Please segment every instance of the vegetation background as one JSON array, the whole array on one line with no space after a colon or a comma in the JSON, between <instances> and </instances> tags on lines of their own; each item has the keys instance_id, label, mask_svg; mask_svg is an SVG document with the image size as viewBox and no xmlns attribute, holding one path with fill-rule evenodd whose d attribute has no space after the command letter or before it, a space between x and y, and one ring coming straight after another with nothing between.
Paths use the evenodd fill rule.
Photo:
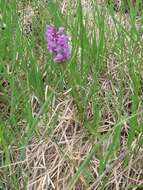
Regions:
<instances>
[{"instance_id":1,"label":"vegetation background","mask_svg":"<svg viewBox=\"0 0 143 190\"><path fill-rule=\"evenodd\" d=\"M93 0L65 0L61 1L31 0L0 0L0 57L0 189L4 190L8 189L13 190L25 189L34 190L50 189L63 190L70 190L74 189L79 190L113 189L120 190L143 189L143 77L143 15L141 7L142 1L138 0L133 4L129 0L126 10L123 3L121 3ZM70 61L60 64L55 64L47 49L45 38L46 25L50 24L58 27L63 26L67 34L70 38L71 56Z\"/></svg>"}]
</instances>

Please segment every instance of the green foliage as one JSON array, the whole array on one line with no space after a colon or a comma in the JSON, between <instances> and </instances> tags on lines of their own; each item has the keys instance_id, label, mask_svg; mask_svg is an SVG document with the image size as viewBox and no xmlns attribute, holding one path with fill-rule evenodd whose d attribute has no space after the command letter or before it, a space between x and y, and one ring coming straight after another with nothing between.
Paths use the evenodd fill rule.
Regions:
<instances>
[{"instance_id":1,"label":"green foliage","mask_svg":"<svg viewBox=\"0 0 143 190\"><path fill-rule=\"evenodd\" d=\"M74 4L67 5L67 10L63 14L57 1L50 1L47 3L43 1L27 1L33 9L35 15L31 18L32 32L27 35L22 28L21 18L24 18L25 2L13 0L8 3L8 1L0 1L0 35L1 39L0 48L0 104L4 105L5 109L0 115L0 149L3 153L0 157L0 167L11 164L10 147L15 146L23 149L19 153L18 161L22 161L25 156L25 147L34 135L39 136L37 125L41 120L50 110L53 98L56 98L58 93L62 93L65 88L71 88L71 93L77 112L77 117L80 123L86 130L93 145L93 147L74 175L69 183L68 189L72 189L78 180L80 176L86 173L85 178L88 184L93 176L85 172L93 156L97 154L100 161L98 170L101 176L104 172L108 163L113 160L120 147L121 135L125 123L129 124L129 130L127 136L128 155L134 154L133 143L140 136L139 143L136 148L141 147L143 140L142 136L143 132L142 107L143 106L142 87L143 74L142 73L143 51L142 28L138 28L136 24L136 19L138 11L130 4L129 19L129 27L124 26L120 17L118 18L111 7L106 8L99 5L96 1L92 1L92 7L90 10L90 14L86 14L85 7L82 6L81 0L77 0L75 7L71 8ZM44 36L45 34L46 24L52 24L58 27L63 25L71 38L71 58L67 63L56 65L53 61L47 50ZM18 167L13 171L13 175L6 175L10 172L11 166L3 169L3 175L0 176L0 188L5 189L5 185L4 181L9 181L10 189L20 189L18 180L22 170ZM111 113L115 119L107 134L100 134L99 130L104 122L104 116L107 112ZM35 118L33 114L33 108L31 103L32 97L37 97L39 110ZM100 152L99 149L107 138L111 138L111 142L104 153ZM101 82L104 78L109 81L111 88L103 90ZM110 68L106 65L109 59L111 55L114 60ZM92 118L87 118L87 110L89 105L92 113ZM112 20L113 30L108 23L109 15ZM94 145L95 139L99 139L99 144ZM116 77L111 74L115 67ZM127 109L126 107L126 101L131 102ZM46 91L47 86L53 90ZM143 16L140 16L140 22L142 22ZM8 83L4 87L4 81ZM27 178L24 181L26 187ZM103 182L107 180L103 177ZM127 100L124 96L128 96ZM24 125L21 125L24 121Z\"/></svg>"}]
</instances>

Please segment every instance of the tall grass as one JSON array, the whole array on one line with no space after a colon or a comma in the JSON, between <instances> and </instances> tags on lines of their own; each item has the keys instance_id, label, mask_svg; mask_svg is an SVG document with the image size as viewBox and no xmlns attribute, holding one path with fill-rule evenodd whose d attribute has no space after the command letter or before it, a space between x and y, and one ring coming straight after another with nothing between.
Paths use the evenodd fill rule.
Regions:
<instances>
[{"instance_id":1,"label":"tall grass","mask_svg":"<svg viewBox=\"0 0 143 190\"><path fill-rule=\"evenodd\" d=\"M122 16L117 17L112 6L106 7L95 1L91 1L92 6L88 10L82 5L81 0L77 0L75 4L71 1L67 6L65 12L61 12L58 2L54 1L50 1L47 3L43 1L20 1L14 0L9 3L6 1L0 1L0 34L1 38L0 49L0 103L4 108L0 115L0 148L1 152L0 159L0 188L20 189L19 179L21 178L22 172L19 166L15 170L11 167L14 157L12 150L14 146L19 150L17 162L22 162L25 157L25 148L28 144L33 136L41 137L38 127L38 123L46 116L47 120L50 120L47 113L51 112L53 102L64 89L71 88L71 95L76 108L77 118L81 126L86 130L93 145L92 149L76 172L67 186L68 189L72 189L76 183L80 175L85 172L93 156L97 154L100 161L98 170L103 184L102 189L106 184L107 180L106 176L101 175L107 170L107 166L117 157L121 144L121 136L125 125L128 125L127 143L127 147L124 158L127 165L129 159L143 143L142 96L142 64L143 60L142 29L137 27L136 22L138 11L130 4L130 10L128 14L128 26L124 24L124 13L121 13ZM57 27L64 26L71 39L71 58L67 63L61 64L55 64L52 59L46 48L45 37L46 24L51 24ZM25 34L22 24L22 18L24 18L24 11L26 2L33 7L35 14L32 18L32 30L30 34ZM100 133L100 129L104 122L104 114L111 113L114 121L113 125L108 124L108 130L104 133ZM35 117L33 111L32 97L37 103L38 111ZM102 81L103 79L110 81L110 87L103 90ZM100 149L109 139L110 143L103 155ZM87 110L89 106L93 116L90 118L87 117ZM49 127L52 131L52 122L56 123L56 121L50 121ZM26 190L27 177L23 175ZM140 11L140 22L142 22L143 17ZM89 186L88 177L85 177ZM112 24L108 23L110 17ZM100 143L95 145L95 140ZM49 129L46 134L49 135ZM135 141L139 143L134 145ZM112 59L110 64L110 56Z\"/></svg>"}]
</instances>

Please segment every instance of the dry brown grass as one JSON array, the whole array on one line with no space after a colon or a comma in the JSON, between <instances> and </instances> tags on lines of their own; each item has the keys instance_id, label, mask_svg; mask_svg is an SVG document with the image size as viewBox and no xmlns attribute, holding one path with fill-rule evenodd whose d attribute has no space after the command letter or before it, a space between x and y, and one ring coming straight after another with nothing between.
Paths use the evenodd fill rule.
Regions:
<instances>
[{"instance_id":1,"label":"dry brown grass","mask_svg":"<svg viewBox=\"0 0 143 190\"><path fill-rule=\"evenodd\" d=\"M32 190L42 190L47 189L52 190L67 190L67 186L69 182L72 177L77 171L80 165L84 160L90 151L92 146L92 143L85 129L81 126L76 117L76 111L73 102L72 98L68 94L69 92L61 95L58 100L55 108L52 113L51 118L58 113L58 118L57 122L54 126L54 131L47 136L47 128L51 125L51 121L47 122L41 120L38 126L39 130L39 135L41 132L41 135L33 137L29 144L26 148L26 155L25 160L20 162L16 162L16 154L19 152L13 148L12 156L13 154L13 164L3 167L11 167L11 174L16 171L17 166L20 166L23 175L20 177L21 185L21 189L25 188L23 179L27 177L28 183L27 189ZM122 133L121 141L121 145L120 152L116 155L114 160L107 165L106 169L103 174L99 177L98 168L99 164L98 153L94 155L88 166L86 169L90 174L92 176L88 179L86 175L82 174L77 181L73 189L78 190L100 190L102 185L102 178L107 177L106 189L113 189L117 190L126 189L131 185L138 185L143 184L143 165L142 161L143 149L138 151L135 156L131 157L128 165L124 164L123 160L125 156L126 146L126 131L128 127L127 123L125 123ZM104 133L108 130L112 123L108 122L100 127L99 133ZM104 154L108 146L111 142L109 140L104 142L101 147L100 153ZM96 139L94 143L99 143ZM129 189L138 189L132 187Z\"/></svg>"},{"instance_id":2,"label":"dry brown grass","mask_svg":"<svg viewBox=\"0 0 143 190\"><path fill-rule=\"evenodd\" d=\"M28 185L27 189L38 190L48 189L65 190L71 178L75 173L80 165L86 157L86 155L91 151L92 144L87 133L83 128L78 122L76 116L76 112L72 102L72 98L69 96L63 96L64 98L60 100L55 109L58 113L58 122L49 138L43 131L42 137L38 138L34 137L29 144L26 149L26 158L25 162L21 164L23 175L28 177ZM89 184L87 179L84 174L80 176L74 188L72 189L87 190L85 189L92 190L101 189L102 181L101 181L103 177L108 176L108 180L106 186L107 189L126 189L128 186L137 184L138 185L143 184L143 165L142 160L143 150L139 150L135 157L131 157L128 165L124 166L123 159L125 155L126 145L126 136L123 130L122 138L121 142L122 142L120 153L116 155L116 159L108 165L103 175L99 177L99 174L97 169L99 164L98 154L93 157L87 169L90 173L92 177ZM102 146L101 152L103 155L107 147L110 142L106 142ZM39 127L46 128L48 124L45 125L42 121ZM124 131L128 128L127 124L125 122L124 127ZM96 139L94 143L98 143Z\"/></svg>"}]
</instances>

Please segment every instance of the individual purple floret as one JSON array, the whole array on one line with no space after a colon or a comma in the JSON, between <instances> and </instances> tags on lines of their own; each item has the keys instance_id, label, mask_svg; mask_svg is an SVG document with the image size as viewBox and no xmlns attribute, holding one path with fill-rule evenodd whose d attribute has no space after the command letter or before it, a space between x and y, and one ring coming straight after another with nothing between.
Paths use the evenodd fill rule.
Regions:
<instances>
[{"instance_id":1,"label":"individual purple floret","mask_svg":"<svg viewBox=\"0 0 143 190\"><path fill-rule=\"evenodd\" d=\"M49 52L53 54L53 58L54 62L60 63L58 62L63 62L69 59L70 55L70 53L68 41L69 41L67 36L65 35L64 31L64 27L59 27L61 28L57 29L53 26L47 26L46 35L47 45L47 49L48 47Z\"/></svg>"}]
</instances>

